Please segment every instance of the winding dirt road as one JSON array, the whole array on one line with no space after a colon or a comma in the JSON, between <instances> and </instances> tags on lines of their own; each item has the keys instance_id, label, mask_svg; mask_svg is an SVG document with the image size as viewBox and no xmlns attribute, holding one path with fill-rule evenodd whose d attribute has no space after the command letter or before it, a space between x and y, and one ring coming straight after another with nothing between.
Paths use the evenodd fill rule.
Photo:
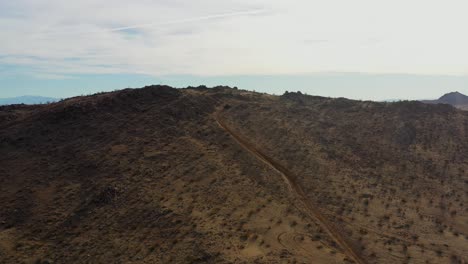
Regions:
<instances>
[{"instance_id":1,"label":"winding dirt road","mask_svg":"<svg viewBox=\"0 0 468 264\"><path fill-rule=\"evenodd\" d=\"M227 126L219 115L220 114L215 114L215 118L218 125L233 137L237 141L239 145L276 171L282 175L290 190L301 202L305 208L305 212L310 218L314 219L343 250L347 257L357 263L362 264L366 263L340 233L333 225L330 221L328 221L320 211L317 206L314 206L307 198L302 188L296 181L297 177L286 168L254 146Z\"/></svg>"}]
</instances>

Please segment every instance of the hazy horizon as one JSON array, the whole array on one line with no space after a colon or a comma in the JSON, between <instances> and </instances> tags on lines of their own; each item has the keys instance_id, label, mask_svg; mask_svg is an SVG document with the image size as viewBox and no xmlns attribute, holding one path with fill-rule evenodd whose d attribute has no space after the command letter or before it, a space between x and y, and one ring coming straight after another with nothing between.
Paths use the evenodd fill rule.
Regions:
<instances>
[{"instance_id":1,"label":"hazy horizon","mask_svg":"<svg viewBox=\"0 0 468 264\"><path fill-rule=\"evenodd\" d=\"M19 0L0 2L0 30L2 37L0 44L0 98L31 94L55 97L64 97L160 83L180 87L201 85L231 85L245 89L278 94L288 89L325 96L375 100L435 98L447 92L456 91L468 94L468 51L468 35L463 34L468 18L465 14L468 3L460 0L438 1L373 1L369 0L347 1L313 1L299 0L291 3L278 0L188 1L84 1L66 2L55 0Z\"/></svg>"},{"instance_id":2,"label":"hazy horizon","mask_svg":"<svg viewBox=\"0 0 468 264\"><path fill-rule=\"evenodd\" d=\"M381 101L394 99L407 100L437 99L444 94L457 91L468 95L468 76L426 76L422 75L384 74L380 75L351 73L329 73L327 74L303 75L240 76L216 76L212 77L190 76L166 76L158 78L150 76L118 75L110 76L106 75L82 76L66 79L44 80L23 78L21 84L12 79L10 86L15 88L0 90L0 98L8 98L22 96L40 96L58 98L64 98L130 88L138 88L148 85L155 85L159 84L182 88L193 86L205 85L209 87L220 85L225 85L242 89L273 94L281 94L287 91L299 91L312 95L331 97L343 97L352 99ZM415 87L425 87L425 89L415 89Z\"/></svg>"}]
</instances>

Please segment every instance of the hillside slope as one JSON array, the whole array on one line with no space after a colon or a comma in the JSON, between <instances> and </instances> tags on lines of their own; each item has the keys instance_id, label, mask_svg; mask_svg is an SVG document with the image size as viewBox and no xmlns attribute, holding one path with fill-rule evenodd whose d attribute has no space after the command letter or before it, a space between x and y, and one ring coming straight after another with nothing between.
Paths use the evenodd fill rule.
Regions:
<instances>
[{"instance_id":1,"label":"hillside slope","mask_svg":"<svg viewBox=\"0 0 468 264\"><path fill-rule=\"evenodd\" d=\"M290 93L279 97L223 87L176 89L165 86L139 88L70 99L49 105L0 107L0 209L0 262L12 263L329 263L463 263L467 261L468 216L466 203L468 178L468 113L443 105L428 105L415 102L379 103L323 98Z\"/></svg>"}]
</instances>

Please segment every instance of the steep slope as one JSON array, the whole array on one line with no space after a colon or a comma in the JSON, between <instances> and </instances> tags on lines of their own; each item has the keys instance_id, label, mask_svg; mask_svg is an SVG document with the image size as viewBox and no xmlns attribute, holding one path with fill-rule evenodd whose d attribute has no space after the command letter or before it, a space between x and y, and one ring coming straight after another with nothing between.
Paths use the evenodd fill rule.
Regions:
<instances>
[{"instance_id":1,"label":"steep slope","mask_svg":"<svg viewBox=\"0 0 468 264\"><path fill-rule=\"evenodd\" d=\"M343 249L345 254L352 260L358 263L366 263L353 248L352 244L348 243L345 238L341 235L329 220L325 217L323 215L318 207L312 204L305 194L301 186L296 181L297 177L284 167L272 158L267 155L243 138L229 128L219 116L216 119L219 125L237 140L243 148L255 155L259 159L267 164L272 168L282 175L288 187L293 195L297 196L298 200L302 203L303 211L313 220L317 223L319 223L332 239Z\"/></svg>"},{"instance_id":2,"label":"steep slope","mask_svg":"<svg viewBox=\"0 0 468 264\"><path fill-rule=\"evenodd\" d=\"M444 95L437 100L429 100L423 101L424 103L437 104L448 104L461 109L464 110L468 110L468 96L458 92L453 92Z\"/></svg>"},{"instance_id":3,"label":"steep slope","mask_svg":"<svg viewBox=\"0 0 468 264\"><path fill-rule=\"evenodd\" d=\"M314 97L291 93L278 97L222 87L179 89L162 85L75 98L48 105L0 107L0 222L0 262L11 263L213 263L394 263L416 262L445 263L466 261L468 218L466 207L468 159L468 114L446 106L415 103L376 103Z\"/></svg>"}]
</instances>

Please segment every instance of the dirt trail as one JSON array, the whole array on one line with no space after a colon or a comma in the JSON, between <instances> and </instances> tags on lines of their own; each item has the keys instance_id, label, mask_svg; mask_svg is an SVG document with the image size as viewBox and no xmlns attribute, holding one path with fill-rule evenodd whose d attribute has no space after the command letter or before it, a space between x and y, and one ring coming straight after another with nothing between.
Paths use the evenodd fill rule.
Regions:
<instances>
[{"instance_id":1,"label":"dirt trail","mask_svg":"<svg viewBox=\"0 0 468 264\"><path fill-rule=\"evenodd\" d=\"M219 116L218 114L215 114L215 118L218 125L231 135L239 144L241 146L276 171L281 174L290 189L304 205L306 209L305 213L317 221L320 225L337 244L343 249L345 254L351 259L360 264L366 263L356 252L333 225L333 224L326 219L316 206L313 205L306 196L301 186L297 184L296 179L297 177L287 169L272 158L267 155L229 128Z\"/></svg>"}]
</instances>

